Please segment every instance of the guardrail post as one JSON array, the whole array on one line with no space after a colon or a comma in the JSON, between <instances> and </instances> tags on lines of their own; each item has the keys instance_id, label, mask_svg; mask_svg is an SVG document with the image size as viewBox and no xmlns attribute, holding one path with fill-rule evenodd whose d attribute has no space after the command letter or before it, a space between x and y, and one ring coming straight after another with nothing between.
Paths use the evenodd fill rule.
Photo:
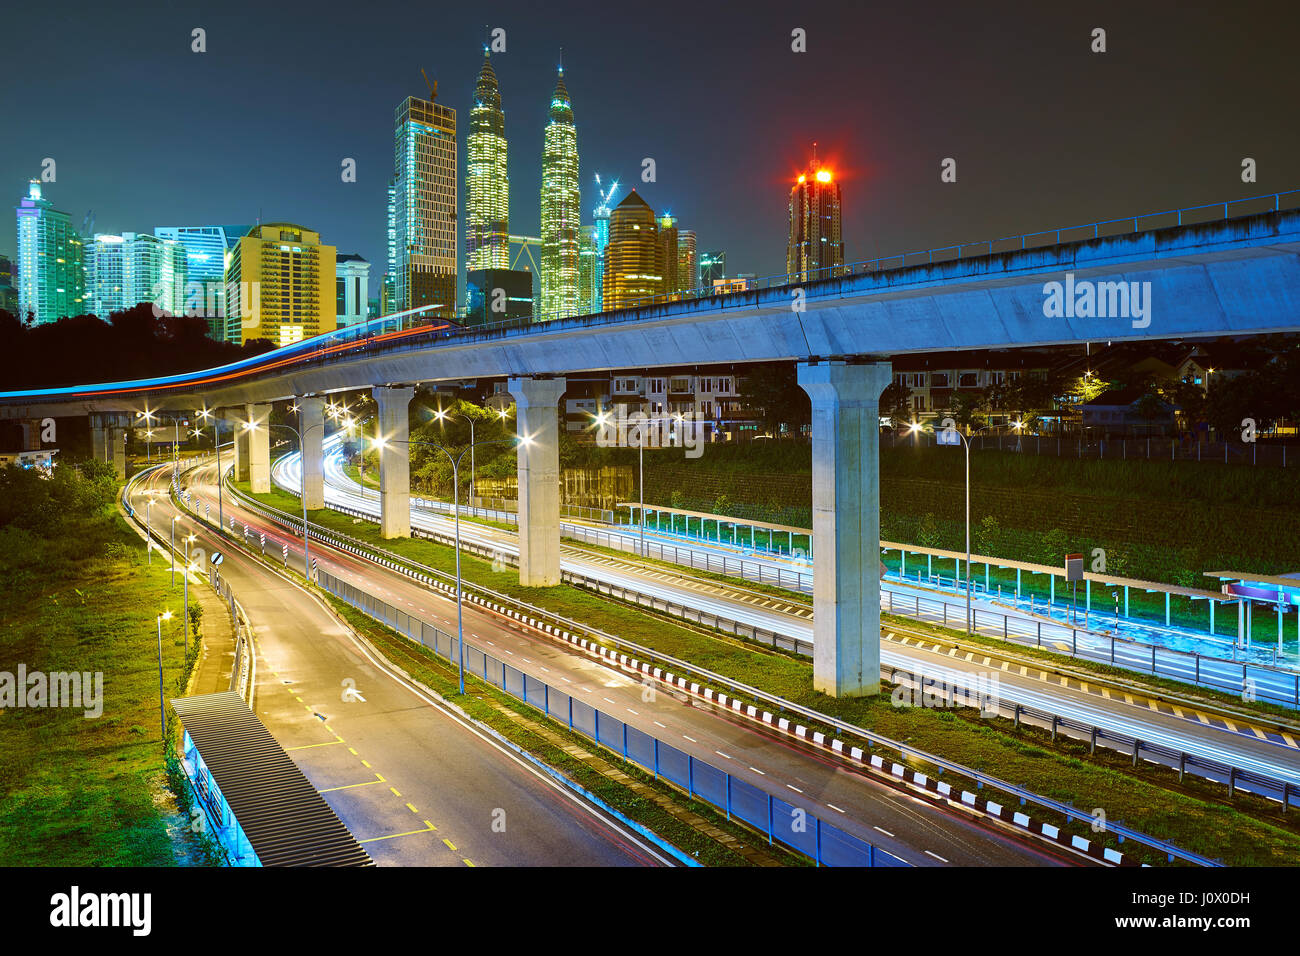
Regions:
<instances>
[{"instance_id":1,"label":"guardrail post","mask_svg":"<svg viewBox=\"0 0 1300 956\"><path fill-rule=\"evenodd\" d=\"M1042 621L1036 622L1037 642L1037 646L1041 648L1042 644L1042 632L1041 634Z\"/></svg>"},{"instance_id":2,"label":"guardrail post","mask_svg":"<svg viewBox=\"0 0 1300 956\"><path fill-rule=\"evenodd\" d=\"M1181 783L1184 779L1186 767L1187 754L1185 753L1180 753L1179 766L1179 780Z\"/></svg>"},{"instance_id":3,"label":"guardrail post","mask_svg":"<svg viewBox=\"0 0 1300 956\"><path fill-rule=\"evenodd\" d=\"M1235 796L1235 778L1237 771L1235 767L1230 767L1229 770L1228 782L1230 799Z\"/></svg>"},{"instance_id":4,"label":"guardrail post","mask_svg":"<svg viewBox=\"0 0 1300 956\"><path fill-rule=\"evenodd\" d=\"M1057 734L1058 721L1059 719L1057 715L1053 714L1051 718L1051 737L1054 742L1056 740Z\"/></svg>"},{"instance_id":5,"label":"guardrail post","mask_svg":"<svg viewBox=\"0 0 1300 956\"><path fill-rule=\"evenodd\" d=\"M1090 753L1095 754L1098 731L1096 726L1091 727L1090 742Z\"/></svg>"},{"instance_id":6,"label":"guardrail post","mask_svg":"<svg viewBox=\"0 0 1300 956\"><path fill-rule=\"evenodd\" d=\"M1020 720L1022 705L1018 703L1014 705L1014 725L1016 729L1020 729Z\"/></svg>"},{"instance_id":7,"label":"guardrail post","mask_svg":"<svg viewBox=\"0 0 1300 956\"><path fill-rule=\"evenodd\" d=\"M1134 738L1132 757L1132 765L1136 767L1138 761L1141 743L1139 738Z\"/></svg>"}]
</instances>

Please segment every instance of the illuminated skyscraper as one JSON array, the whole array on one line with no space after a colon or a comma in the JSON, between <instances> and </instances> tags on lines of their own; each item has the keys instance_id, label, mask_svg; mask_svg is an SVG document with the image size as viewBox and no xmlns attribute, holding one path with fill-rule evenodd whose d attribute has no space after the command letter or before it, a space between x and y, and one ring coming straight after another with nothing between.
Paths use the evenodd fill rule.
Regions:
<instances>
[{"instance_id":1,"label":"illuminated skyscraper","mask_svg":"<svg viewBox=\"0 0 1300 956\"><path fill-rule=\"evenodd\" d=\"M252 225L212 225L214 226L156 227L153 235L163 239L174 240L182 244L186 253L185 297L183 301L178 303L178 309L185 314L206 317L209 327L209 336L220 341L240 341L238 326L228 329L224 306L224 273L227 259L236 242L250 231Z\"/></svg>"},{"instance_id":2,"label":"illuminated skyscraper","mask_svg":"<svg viewBox=\"0 0 1300 956\"><path fill-rule=\"evenodd\" d=\"M696 233L692 230L682 230L678 233L677 256L677 291L688 292L695 290L698 286L697 273L697 244Z\"/></svg>"},{"instance_id":3,"label":"illuminated skyscraper","mask_svg":"<svg viewBox=\"0 0 1300 956\"><path fill-rule=\"evenodd\" d=\"M787 271L796 282L832 277L845 262L841 229L841 190L830 169L818 163L814 144L813 156L806 172L799 175L790 193L789 216L789 234L787 252Z\"/></svg>"},{"instance_id":4,"label":"illuminated skyscraper","mask_svg":"<svg viewBox=\"0 0 1300 956\"><path fill-rule=\"evenodd\" d=\"M541 217L540 306L542 317L548 319L576 315L578 309L580 199L579 190L579 158L572 106L560 67L550 109L550 120L545 130L541 190Z\"/></svg>"},{"instance_id":5,"label":"illuminated skyscraper","mask_svg":"<svg viewBox=\"0 0 1300 956\"><path fill-rule=\"evenodd\" d=\"M43 197L40 183L34 180L30 183L28 197L21 200L17 210L17 281L19 316L25 322L30 313L38 324L84 313L85 278L83 264L82 241L72 226L69 215L57 210Z\"/></svg>"},{"instance_id":6,"label":"illuminated skyscraper","mask_svg":"<svg viewBox=\"0 0 1300 956\"><path fill-rule=\"evenodd\" d=\"M266 223L255 227L235 244L226 273L226 304L228 319L239 332L239 344L252 339L267 339L279 347L336 329L336 247L322 244L320 234L291 223Z\"/></svg>"},{"instance_id":7,"label":"illuminated skyscraper","mask_svg":"<svg viewBox=\"0 0 1300 956\"><path fill-rule=\"evenodd\" d=\"M661 264L662 292L671 293L678 291L677 273L678 251L678 231L675 218L666 213L658 219Z\"/></svg>"},{"instance_id":8,"label":"illuminated skyscraper","mask_svg":"<svg viewBox=\"0 0 1300 956\"><path fill-rule=\"evenodd\" d=\"M659 239L657 219L648 204L633 190L612 212L610 223L610 238L606 253L603 295L603 309L607 311L629 306L637 300L660 294L663 290L663 250Z\"/></svg>"},{"instance_id":9,"label":"illuminated skyscraper","mask_svg":"<svg viewBox=\"0 0 1300 956\"><path fill-rule=\"evenodd\" d=\"M579 265L578 314L585 315L600 311L600 304L602 297L598 283L603 272L596 244L596 227L591 224L580 227L579 246Z\"/></svg>"},{"instance_id":10,"label":"illuminated skyscraper","mask_svg":"<svg viewBox=\"0 0 1300 956\"><path fill-rule=\"evenodd\" d=\"M603 294L605 263L605 253L609 240L609 228L611 212L611 203L619 185L617 180L612 181L608 187L603 186L599 173L595 178L597 189L597 205L593 212L593 239L594 273L591 278L592 283L591 312L603 311Z\"/></svg>"},{"instance_id":11,"label":"illuminated skyscraper","mask_svg":"<svg viewBox=\"0 0 1300 956\"><path fill-rule=\"evenodd\" d=\"M496 76L485 48L483 64L477 82L467 138L466 261L468 270L509 269L509 187L507 171L507 146L504 115Z\"/></svg>"},{"instance_id":12,"label":"illuminated skyscraper","mask_svg":"<svg viewBox=\"0 0 1300 956\"><path fill-rule=\"evenodd\" d=\"M725 279L727 270L726 259L726 252L722 250L702 253L699 257L699 269L701 286L706 289L712 289L715 282Z\"/></svg>"},{"instance_id":13,"label":"illuminated skyscraper","mask_svg":"<svg viewBox=\"0 0 1300 956\"><path fill-rule=\"evenodd\" d=\"M458 263L456 110L411 95L395 110L395 168L389 221L392 238L393 309L398 310L437 305L428 316L455 317ZM430 95L437 97L435 86Z\"/></svg>"}]
</instances>

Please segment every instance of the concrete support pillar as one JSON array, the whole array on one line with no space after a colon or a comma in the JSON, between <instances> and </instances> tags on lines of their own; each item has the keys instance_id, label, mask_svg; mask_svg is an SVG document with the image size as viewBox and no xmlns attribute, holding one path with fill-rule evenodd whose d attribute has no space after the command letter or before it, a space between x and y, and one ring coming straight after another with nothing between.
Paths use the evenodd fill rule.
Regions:
<instances>
[{"instance_id":1,"label":"concrete support pillar","mask_svg":"<svg viewBox=\"0 0 1300 956\"><path fill-rule=\"evenodd\" d=\"M302 444L302 464L304 480L305 507L310 510L324 508L323 459L324 415L324 398L319 396L299 398L297 402L299 410L299 426Z\"/></svg>"},{"instance_id":2,"label":"concrete support pillar","mask_svg":"<svg viewBox=\"0 0 1300 956\"><path fill-rule=\"evenodd\" d=\"M520 441L517 453L518 481L519 568L521 586L553 587L560 583L559 484L558 444L559 440L559 403L567 385L564 378L545 379L520 377L508 379L507 389L515 400L517 431Z\"/></svg>"},{"instance_id":3,"label":"concrete support pillar","mask_svg":"<svg viewBox=\"0 0 1300 956\"><path fill-rule=\"evenodd\" d=\"M118 480L126 480L126 466L125 441L130 421L130 416L116 413L92 413L90 417L93 456L96 460L111 463Z\"/></svg>"},{"instance_id":4,"label":"concrete support pillar","mask_svg":"<svg viewBox=\"0 0 1300 956\"><path fill-rule=\"evenodd\" d=\"M382 538L410 537L409 426L409 404L415 389L376 386L371 390L378 409L377 433L382 442L380 453L380 493Z\"/></svg>"},{"instance_id":5,"label":"concrete support pillar","mask_svg":"<svg viewBox=\"0 0 1300 956\"><path fill-rule=\"evenodd\" d=\"M234 481L239 482L250 481L250 432L245 426L249 420L245 417L232 419L228 423L233 436L234 456Z\"/></svg>"},{"instance_id":6,"label":"concrete support pillar","mask_svg":"<svg viewBox=\"0 0 1300 956\"><path fill-rule=\"evenodd\" d=\"M879 428L879 397L892 378L890 362L851 364L841 361L798 364L797 381L811 397L812 425L812 492L813 538L819 543L813 558L814 588L814 689L835 696L866 696L880 691Z\"/></svg>"},{"instance_id":7,"label":"concrete support pillar","mask_svg":"<svg viewBox=\"0 0 1300 956\"><path fill-rule=\"evenodd\" d=\"M252 423L256 426L247 430L248 452L248 468L251 491L256 494L271 492L270 469L270 435L269 420L271 408L269 404L260 405L248 404L246 408L246 421Z\"/></svg>"},{"instance_id":8,"label":"concrete support pillar","mask_svg":"<svg viewBox=\"0 0 1300 956\"><path fill-rule=\"evenodd\" d=\"M35 451L41 448L40 430L40 424L36 421L23 421L18 423L21 435L20 442L22 451Z\"/></svg>"}]
</instances>

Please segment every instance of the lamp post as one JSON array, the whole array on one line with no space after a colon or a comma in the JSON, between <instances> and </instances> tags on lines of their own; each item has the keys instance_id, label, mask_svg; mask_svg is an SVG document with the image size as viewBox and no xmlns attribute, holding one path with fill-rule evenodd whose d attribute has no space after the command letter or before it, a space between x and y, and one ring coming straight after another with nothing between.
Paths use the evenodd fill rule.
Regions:
<instances>
[{"instance_id":1,"label":"lamp post","mask_svg":"<svg viewBox=\"0 0 1300 956\"><path fill-rule=\"evenodd\" d=\"M303 435L298 428L285 424L276 424L268 423L266 428L284 428L294 433L298 440L300 459L300 501L302 509L304 559L304 576L309 582L311 578L311 568L309 550L309 533L306 502L306 479L305 446ZM256 422L250 421L244 424L245 430L254 431L257 426ZM324 430L323 422L320 427Z\"/></svg>"},{"instance_id":2,"label":"lamp post","mask_svg":"<svg viewBox=\"0 0 1300 956\"><path fill-rule=\"evenodd\" d=\"M970 447L968 436L959 430L951 419L945 419L952 424L944 427L943 431L935 431L936 441L940 444L955 445L959 443L963 446L965 453L965 541L966 563L965 568L966 632L969 636L972 632L972 602L970 505L971 497L970 468ZM1001 423L997 425L986 425L972 431L977 432L990 428L1010 425L1018 431L1024 424L1018 420L1011 423ZM924 425L914 422L909 425L910 432L914 434L922 430ZM959 441L953 440L954 434Z\"/></svg>"},{"instance_id":3,"label":"lamp post","mask_svg":"<svg viewBox=\"0 0 1300 956\"><path fill-rule=\"evenodd\" d=\"M196 538L195 534L190 534L184 539L186 546L186 552L185 567L183 572L184 588L184 599L182 618L185 653L188 658L188 636L189 620L188 583L189 574L191 569L190 554L190 545Z\"/></svg>"},{"instance_id":4,"label":"lamp post","mask_svg":"<svg viewBox=\"0 0 1300 956\"><path fill-rule=\"evenodd\" d=\"M152 547L151 516L151 508L154 501L151 493L146 505L147 552L147 564L151 567Z\"/></svg>"},{"instance_id":5,"label":"lamp post","mask_svg":"<svg viewBox=\"0 0 1300 956\"><path fill-rule=\"evenodd\" d=\"M457 609L459 692L462 696L465 692L464 676L463 601L459 520L459 502L458 479L459 465L467 452L472 452L473 444L463 449L455 456L446 448L436 443L419 441L388 440L381 437L377 437L371 441L375 448L381 451L388 444L420 445L437 449L447 457L453 468L453 488L454 500L453 511L455 536L456 592ZM480 445L515 443L510 439L497 439L476 443ZM520 436L517 444L529 445L529 439Z\"/></svg>"},{"instance_id":6,"label":"lamp post","mask_svg":"<svg viewBox=\"0 0 1300 956\"><path fill-rule=\"evenodd\" d=\"M172 612L168 610L158 614L156 618L157 630L157 641L159 672L160 718L160 735L165 741L165 710L163 680L163 664L161 640L161 625L162 621L171 619Z\"/></svg>"},{"instance_id":7,"label":"lamp post","mask_svg":"<svg viewBox=\"0 0 1300 956\"><path fill-rule=\"evenodd\" d=\"M476 442L475 433L475 423L473 418L463 413L455 413L449 414L441 409L437 409L434 414L436 419L443 422L449 419L459 419L465 421L469 424L471 436L471 442L469 447L471 460L471 468L467 500L472 500L476 470L475 458L473 450Z\"/></svg>"},{"instance_id":8,"label":"lamp post","mask_svg":"<svg viewBox=\"0 0 1300 956\"><path fill-rule=\"evenodd\" d=\"M175 522L181 515L174 515L171 521L171 577L170 586L174 586L175 556Z\"/></svg>"}]
</instances>

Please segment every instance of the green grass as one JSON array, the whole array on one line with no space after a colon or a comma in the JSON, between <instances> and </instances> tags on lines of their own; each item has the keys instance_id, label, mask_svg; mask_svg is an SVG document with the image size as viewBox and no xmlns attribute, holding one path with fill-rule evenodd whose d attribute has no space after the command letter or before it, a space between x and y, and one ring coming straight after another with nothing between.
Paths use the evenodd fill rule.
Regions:
<instances>
[{"instance_id":1,"label":"green grass","mask_svg":"<svg viewBox=\"0 0 1300 956\"><path fill-rule=\"evenodd\" d=\"M1223 787L1189 777L1180 785L1173 772L1144 763L1133 769L1126 757L1101 750L1090 756L1086 747L1027 728L1015 730L1009 721L980 719L972 713L893 707L887 694L871 698L832 698L813 690L811 664L795 657L767 652L696 630L567 585L550 588L521 588L514 570L493 571L489 562L463 554L462 571L465 579L578 621L599 622L600 629L884 735L1062 801L1072 801L1085 815L1094 807L1104 808L1108 817L1193 851L1238 865L1293 865L1300 857L1300 824L1293 814L1284 819L1275 805L1241 793L1230 803ZM444 572L454 570L454 554L449 547L424 539L382 540L377 524L323 511L320 523ZM292 512L267 494L262 500ZM1077 832L1096 839L1085 826L1077 825ZM1125 852L1142 854L1131 842Z\"/></svg>"},{"instance_id":2,"label":"green grass","mask_svg":"<svg viewBox=\"0 0 1300 956\"><path fill-rule=\"evenodd\" d=\"M180 630L181 588L170 588L167 567L157 556L148 568L142 543L117 514L106 509L77 523L75 532L46 539L10 525L0 531L0 669L15 673L20 662L30 670L103 672L103 715L88 720L81 709L10 709L0 717L0 866L161 866L177 864L178 848L167 827L182 825L166 781L160 733L155 612L170 607L178 616L164 630L163 649L165 694L174 697L184 666Z\"/></svg>"}]
</instances>

